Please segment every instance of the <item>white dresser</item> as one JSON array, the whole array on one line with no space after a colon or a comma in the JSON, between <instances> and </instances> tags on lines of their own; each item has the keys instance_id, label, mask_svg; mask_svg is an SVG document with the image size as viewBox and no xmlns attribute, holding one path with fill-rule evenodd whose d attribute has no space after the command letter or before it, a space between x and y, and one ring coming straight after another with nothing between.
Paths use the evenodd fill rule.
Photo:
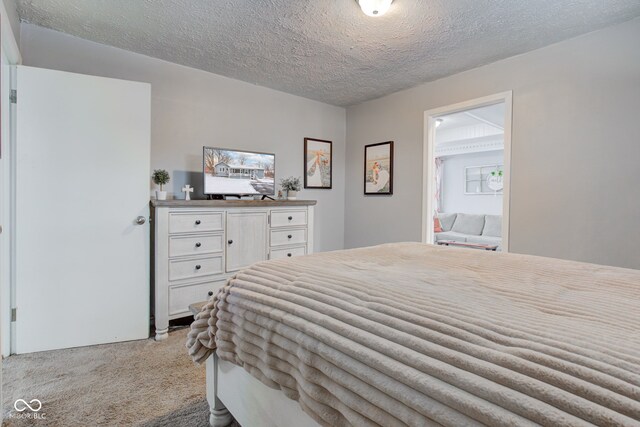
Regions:
<instances>
[{"instance_id":1,"label":"white dresser","mask_svg":"<svg viewBox=\"0 0 640 427\"><path fill-rule=\"evenodd\" d=\"M190 316L189 304L207 299L210 293L215 293L236 272L258 261L304 255L313 252L313 210L316 202L303 200L293 201L199 200L190 201L178 200L158 201L151 201L153 233L152 242L154 250L152 260L152 291L156 333L155 337L158 342L167 338L169 320Z\"/></svg>"}]
</instances>

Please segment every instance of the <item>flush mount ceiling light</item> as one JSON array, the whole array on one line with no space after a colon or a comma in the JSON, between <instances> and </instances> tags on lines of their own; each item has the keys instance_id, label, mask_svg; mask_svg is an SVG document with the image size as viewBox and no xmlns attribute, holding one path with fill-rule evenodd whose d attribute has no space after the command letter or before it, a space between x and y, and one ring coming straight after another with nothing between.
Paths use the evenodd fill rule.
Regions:
<instances>
[{"instance_id":1,"label":"flush mount ceiling light","mask_svg":"<svg viewBox=\"0 0 640 427\"><path fill-rule=\"evenodd\" d=\"M355 0L359 5L364 13L369 16L374 17L378 17L384 15L389 9L393 1L394 0Z\"/></svg>"}]
</instances>

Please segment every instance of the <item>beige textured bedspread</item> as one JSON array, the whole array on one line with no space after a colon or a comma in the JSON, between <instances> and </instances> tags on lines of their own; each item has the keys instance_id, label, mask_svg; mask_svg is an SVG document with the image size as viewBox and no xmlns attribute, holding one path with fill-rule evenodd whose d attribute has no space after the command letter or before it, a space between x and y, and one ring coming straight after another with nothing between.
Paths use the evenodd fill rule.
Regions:
<instances>
[{"instance_id":1,"label":"beige textured bedspread","mask_svg":"<svg viewBox=\"0 0 640 427\"><path fill-rule=\"evenodd\" d=\"M194 360L202 363L215 349L219 357L243 367L267 385L282 390L319 423L326 426L529 425L640 425L640 271L526 256L404 243L317 254L300 258L262 262L234 276L194 320L187 345Z\"/></svg>"}]
</instances>

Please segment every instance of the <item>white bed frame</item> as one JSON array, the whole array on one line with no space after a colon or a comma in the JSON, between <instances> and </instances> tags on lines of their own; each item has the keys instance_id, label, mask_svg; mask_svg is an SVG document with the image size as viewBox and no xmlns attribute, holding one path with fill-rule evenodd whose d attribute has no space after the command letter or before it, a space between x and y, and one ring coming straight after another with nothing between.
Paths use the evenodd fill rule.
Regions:
<instances>
[{"instance_id":1,"label":"white bed frame","mask_svg":"<svg viewBox=\"0 0 640 427\"><path fill-rule=\"evenodd\" d=\"M242 368L224 360L219 360L215 352L206 360L206 376L207 398L210 408L210 426L215 427L228 427L233 420L231 414L241 426L288 427L316 427L320 426L311 417L304 412L297 402L288 398L279 390L269 388Z\"/></svg>"}]
</instances>

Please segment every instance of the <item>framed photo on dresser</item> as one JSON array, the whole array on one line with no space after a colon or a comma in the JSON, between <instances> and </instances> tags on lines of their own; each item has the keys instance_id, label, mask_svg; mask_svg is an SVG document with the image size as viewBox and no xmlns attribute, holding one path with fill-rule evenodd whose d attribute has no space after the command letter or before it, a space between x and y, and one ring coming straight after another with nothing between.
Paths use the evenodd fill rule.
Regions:
<instances>
[{"instance_id":1,"label":"framed photo on dresser","mask_svg":"<svg viewBox=\"0 0 640 427\"><path fill-rule=\"evenodd\" d=\"M389 141L380 143L367 145L365 146L364 161L364 195L393 195L393 169L394 141Z\"/></svg>"},{"instance_id":2,"label":"framed photo on dresser","mask_svg":"<svg viewBox=\"0 0 640 427\"><path fill-rule=\"evenodd\" d=\"M332 141L323 140L311 138L304 138L304 188L313 189L332 189Z\"/></svg>"}]
</instances>

